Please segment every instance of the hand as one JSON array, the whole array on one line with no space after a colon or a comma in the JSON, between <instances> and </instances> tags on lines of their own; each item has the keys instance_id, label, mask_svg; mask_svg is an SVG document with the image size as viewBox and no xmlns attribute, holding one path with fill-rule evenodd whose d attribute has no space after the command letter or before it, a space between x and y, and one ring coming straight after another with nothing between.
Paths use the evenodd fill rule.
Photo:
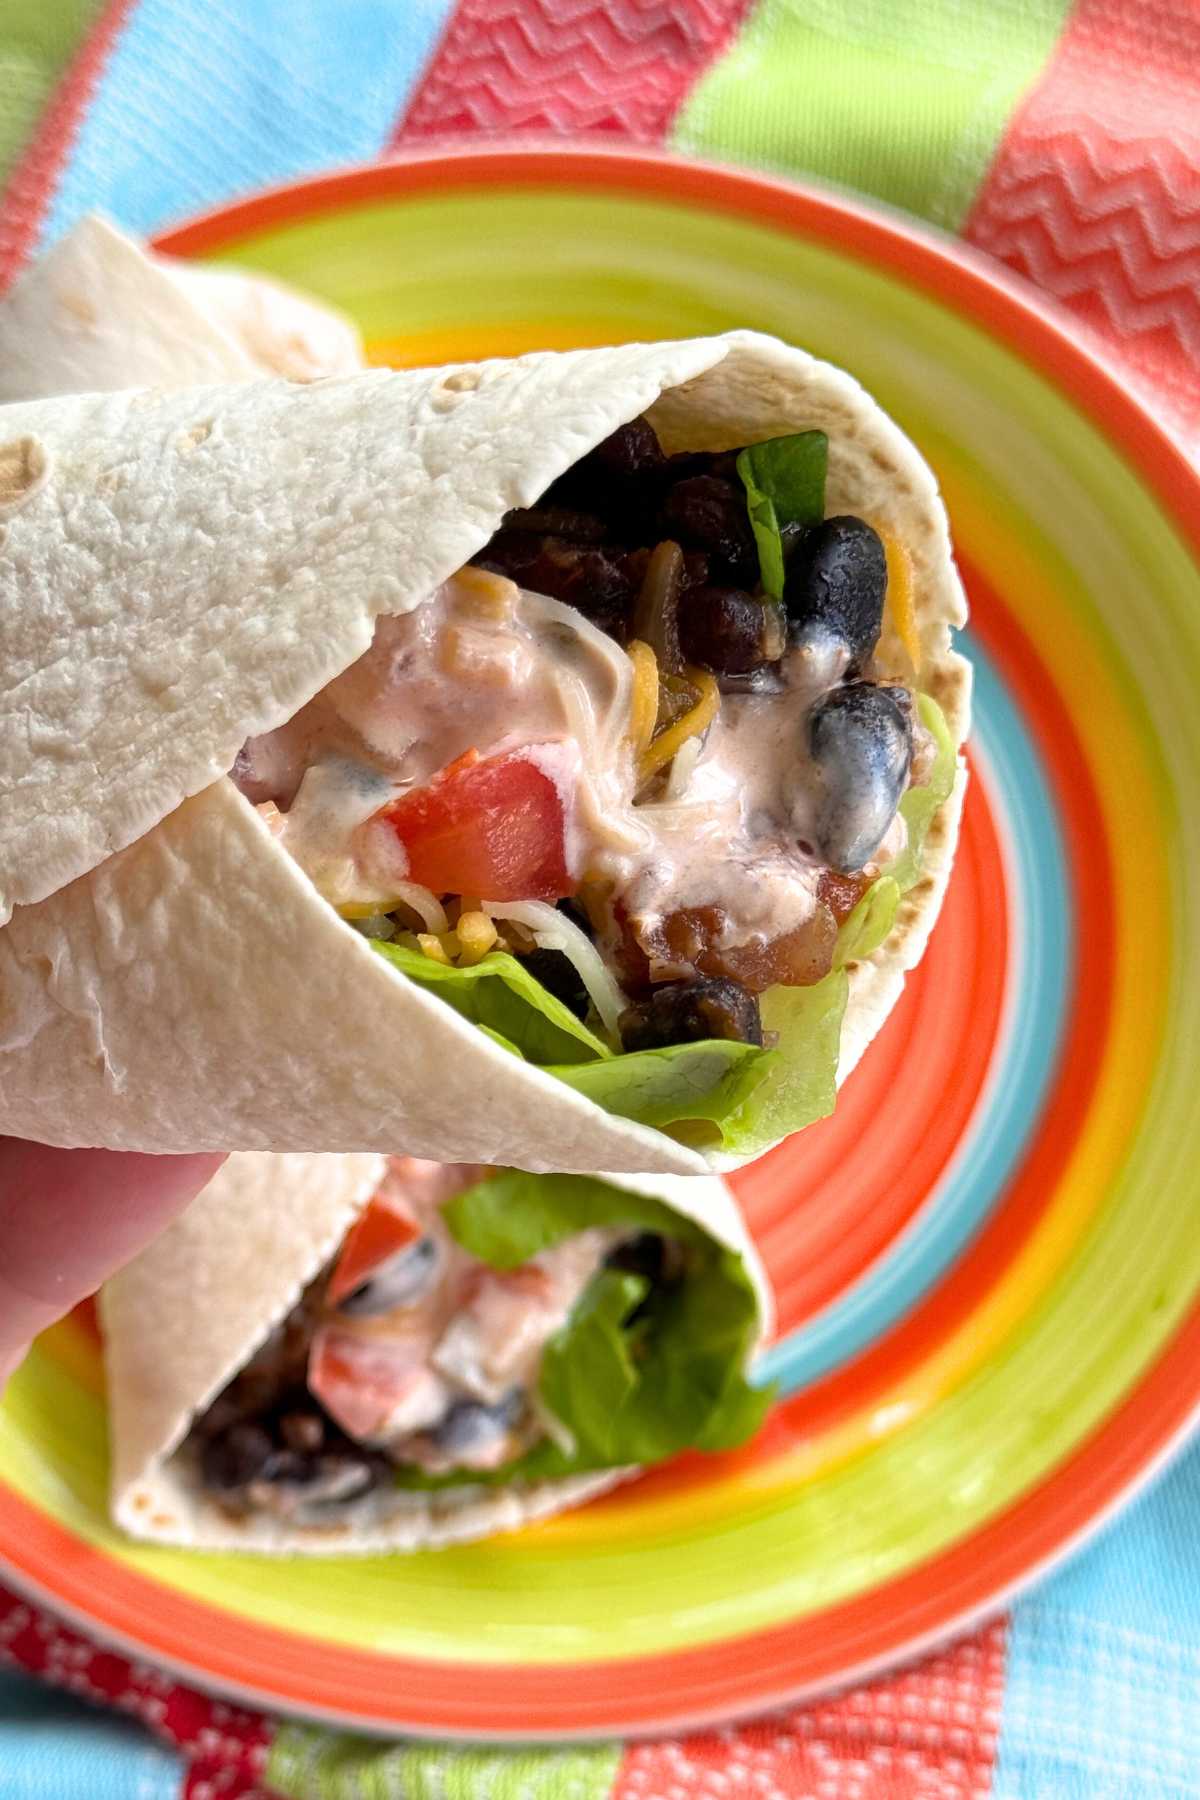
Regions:
<instances>
[{"instance_id":1,"label":"hand","mask_svg":"<svg viewBox=\"0 0 1200 1800\"><path fill-rule=\"evenodd\" d=\"M224 1159L218 1155L157 1156L96 1150L62 1150L14 1139L0 1139L0 1385L13 1372L36 1334L64 1314L152 1239L206 1184Z\"/></svg>"}]
</instances>

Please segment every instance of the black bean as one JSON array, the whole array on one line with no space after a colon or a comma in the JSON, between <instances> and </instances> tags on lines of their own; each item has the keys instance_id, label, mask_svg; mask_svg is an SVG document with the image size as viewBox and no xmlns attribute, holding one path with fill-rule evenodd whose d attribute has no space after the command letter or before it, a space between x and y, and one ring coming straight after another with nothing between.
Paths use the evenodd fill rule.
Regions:
<instances>
[{"instance_id":1,"label":"black bean","mask_svg":"<svg viewBox=\"0 0 1200 1800\"><path fill-rule=\"evenodd\" d=\"M494 1447L498 1438L507 1437L524 1412L526 1403L523 1389L513 1389L498 1402L491 1405L472 1400L462 1400L453 1405L431 1435L438 1447L449 1456L467 1459Z\"/></svg>"},{"instance_id":2,"label":"black bean","mask_svg":"<svg viewBox=\"0 0 1200 1800\"><path fill-rule=\"evenodd\" d=\"M620 427L584 458L577 468L587 465L609 476L625 480L658 472L664 468L666 460L655 431L645 417L639 417Z\"/></svg>"},{"instance_id":3,"label":"black bean","mask_svg":"<svg viewBox=\"0 0 1200 1800\"><path fill-rule=\"evenodd\" d=\"M601 628L619 636L638 584L621 552L569 543L564 539L502 530L476 559L478 565L508 576L524 588L573 605Z\"/></svg>"},{"instance_id":4,"label":"black bean","mask_svg":"<svg viewBox=\"0 0 1200 1800\"><path fill-rule=\"evenodd\" d=\"M716 566L714 571L732 582L750 586L756 585L759 574L757 549L748 516L745 491L742 485L713 475L696 475L679 482L669 490L660 513L664 533L678 540L684 548L705 551Z\"/></svg>"},{"instance_id":5,"label":"black bean","mask_svg":"<svg viewBox=\"0 0 1200 1800\"><path fill-rule=\"evenodd\" d=\"M666 463L654 430L643 417L622 426L565 472L542 497L541 505L565 506L597 512L605 519L612 539L626 545L644 544L653 536L651 522L659 500Z\"/></svg>"},{"instance_id":6,"label":"black bean","mask_svg":"<svg viewBox=\"0 0 1200 1800\"><path fill-rule=\"evenodd\" d=\"M699 475L713 475L741 487L741 482L736 470L737 449L723 452L678 452L667 458L664 471L667 484L671 487L682 480Z\"/></svg>"},{"instance_id":7,"label":"black bean","mask_svg":"<svg viewBox=\"0 0 1200 1800\"><path fill-rule=\"evenodd\" d=\"M324 1419L316 1409L304 1409L285 1412L280 1416L278 1424L279 1434L286 1448L301 1453L321 1450L325 1437Z\"/></svg>"},{"instance_id":8,"label":"black bean","mask_svg":"<svg viewBox=\"0 0 1200 1800\"><path fill-rule=\"evenodd\" d=\"M894 817L909 777L912 748L912 702L907 690L858 681L832 690L812 710L809 717L809 750L822 782L816 825L819 852L830 867L842 874L857 873L875 854Z\"/></svg>"},{"instance_id":9,"label":"black bean","mask_svg":"<svg viewBox=\"0 0 1200 1800\"><path fill-rule=\"evenodd\" d=\"M645 1232L617 1246L606 1258L606 1266L612 1268L645 1276L652 1284L657 1285L663 1281L667 1267L666 1247L663 1238L657 1233Z\"/></svg>"},{"instance_id":10,"label":"black bean","mask_svg":"<svg viewBox=\"0 0 1200 1800\"><path fill-rule=\"evenodd\" d=\"M708 585L688 590L679 611L680 642L686 660L719 675L748 673L781 657L786 641L786 624L782 609L774 602L761 600L741 589Z\"/></svg>"},{"instance_id":11,"label":"black bean","mask_svg":"<svg viewBox=\"0 0 1200 1800\"><path fill-rule=\"evenodd\" d=\"M590 1003L589 995L574 963L563 952L552 949L537 949L521 959L524 966L544 988L563 1003L581 1021L587 1018Z\"/></svg>"},{"instance_id":12,"label":"black bean","mask_svg":"<svg viewBox=\"0 0 1200 1800\"><path fill-rule=\"evenodd\" d=\"M232 1490L246 1486L254 1480L262 1478L276 1457L276 1449L271 1437L260 1425L242 1421L204 1443L201 1454L201 1471L204 1485L217 1490Z\"/></svg>"},{"instance_id":13,"label":"black bean","mask_svg":"<svg viewBox=\"0 0 1200 1800\"><path fill-rule=\"evenodd\" d=\"M757 999L735 981L724 978L699 977L693 980L666 984L654 988L648 997L625 1010L618 1023L625 1051L653 1049L680 1043L717 1039L763 1044L761 1018Z\"/></svg>"},{"instance_id":14,"label":"black bean","mask_svg":"<svg viewBox=\"0 0 1200 1800\"><path fill-rule=\"evenodd\" d=\"M560 538L576 544L598 544L604 541L608 531L605 523L596 515L563 507L541 505L531 508L512 509L505 516L500 527L501 531L516 531Z\"/></svg>"},{"instance_id":15,"label":"black bean","mask_svg":"<svg viewBox=\"0 0 1200 1800\"><path fill-rule=\"evenodd\" d=\"M834 516L809 531L797 545L787 565L783 597L791 634L798 643L832 634L849 648L854 671L862 668L872 655L881 630L887 579L886 558L880 537L864 520L851 516Z\"/></svg>"},{"instance_id":16,"label":"black bean","mask_svg":"<svg viewBox=\"0 0 1200 1800\"><path fill-rule=\"evenodd\" d=\"M305 1455L287 1451L276 1456L260 1478L273 1486L303 1489L303 1502L308 1506L338 1503L359 1497L375 1483L380 1469L380 1461L368 1451L354 1448L332 1454Z\"/></svg>"},{"instance_id":17,"label":"black bean","mask_svg":"<svg viewBox=\"0 0 1200 1800\"><path fill-rule=\"evenodd\" d=\"M428 1290L441 1264L441 1254L435 1239L423 1236L390 1256L369 1274L363 1282L338 1303L338 1311L353 1317L377 1316L412 1304Z\"/></svg>"}]
</instances>

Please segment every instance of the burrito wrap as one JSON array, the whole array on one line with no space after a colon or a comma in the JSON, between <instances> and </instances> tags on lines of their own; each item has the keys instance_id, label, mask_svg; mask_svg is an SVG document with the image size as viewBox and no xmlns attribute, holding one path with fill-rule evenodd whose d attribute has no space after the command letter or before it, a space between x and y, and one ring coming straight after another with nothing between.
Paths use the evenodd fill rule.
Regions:
<instances>
[{"instance_id":1,"label":"burrito wrap","mask_svg":"<svg viewBox=\"0 0 1200 1800\"><path fill-rule=\"evenodd\" d=\"M100 217L88 216L18 278L0 306L0 404L64 394L143 387L177 387L214 382L243 382L273 373L300 380L361 369L363 360L358 334L348 320L274 282L232 270L209 270L152 254Z\"/></svg>"},{"instance_id":2,"label":"burrito wrap","mask_svg":"<svg viewBox=\"0 0 1200 1800\"><path fill-rule=\"evenodd\" d=\"M397 1510L386 1518L301 1527L266 1512L235 1518L206 1496L177 1453L194 1419L248 1361L327 1261L381 1178L384 1158L371 1156L234 1155L185 1214L103 1289L100 1302L109 1390L112 1511L117 1523L137 1537L203 1548L315 1553L414 1550L505 1531L578 1503L626 1478L631 1470L607 1470L513 1488L475 1486L399 1494ZM742 1256L761 1304L761 1338L771 1330L773 1305L763 1269L728 1190L718 1178L604 1178L615 1185L660 1198Z\"/></svg>"},{"instance_id":3,"label":"burrito wrap","mask_svg":"<svg viewBox=\"0 0 1200 1800\"><path fill-rule=\"evenodd\" d=\"M805 426L829 432L828 512L854 508L902 541L912 561L921 651L916 684L940 701L956 744L966 734L970 670L949 644L965 610L935 482L915 450L850 376L773 340L737 332L726 337L332 380L303 390L286 385L76 398L7 409L4 435L43 476L11 502L0 572L0 636L9 714L25 721L0 746L8 797L0 830L0 892L19 909L0 939L0 1127L55 1141L183 1151L202 1147L384 1149L401 1137L414 1155L518 1161L527 1167L697 1170L699 1159L662 1135L605 1114L501 1050L393 973L325 904L222 775L246 737L277 726L368 647L375 618L413 608L488 541L508 509L526 504L621 423L646 411L666 450L727 447ZM883 947L853 969L840 1073L844 1074L878 1027L934 923L952 856L962 785L933 824L923 872ZM883 672L909 668L889 625L876 655ZM184 1044L195 1078L181 1093L169 1050ZM72 1070L72 1104L65 1119L49 1072Z\"/></svg>"}]
</instances>

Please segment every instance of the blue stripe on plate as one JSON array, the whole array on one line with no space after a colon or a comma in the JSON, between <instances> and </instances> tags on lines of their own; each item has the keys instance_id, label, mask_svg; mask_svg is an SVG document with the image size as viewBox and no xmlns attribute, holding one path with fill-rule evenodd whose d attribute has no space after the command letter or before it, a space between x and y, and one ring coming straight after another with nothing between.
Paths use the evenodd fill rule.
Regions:
<instances>
[{"instance_id":1,"label":"blue stripe on plate","mask_svg":"<svg viewBox=\"0 0 1200 1800\"><path fill-rule=\"evenodd\" d=\"M1012 872L1012 966L1008 991L1021 1002L1012 1008L983 1101L949 1171L911 1225L863 1277L811 1320L774 1346L761 1361L762 1378L776 1379L791 1394L855 1357L904 1316L948 1271L981 1229L1002 1194L1036 1126L1054 1070L1065 1018L1072 955L1071 912L1060 827L1054 804L1026 726L981 647L967 635L965 647L975 666L973 744L1002 827Z\"/></svg>"},{"instance_id":2,"label":"blue stripe on plate","mask_svg":"<svg viewBox=\"0 0 1200 1800\"><path fill-rule=\"evenodd\" d=\"M132 230L144 233L233 196L332 165L369 158L379 153L411 89L432 52L453 0L207 0L200 7L183 0L139 0L118 40L85 118L46 221L43 242L51 241L86 211L98 208Z\"/></svg>"}]
</instances>

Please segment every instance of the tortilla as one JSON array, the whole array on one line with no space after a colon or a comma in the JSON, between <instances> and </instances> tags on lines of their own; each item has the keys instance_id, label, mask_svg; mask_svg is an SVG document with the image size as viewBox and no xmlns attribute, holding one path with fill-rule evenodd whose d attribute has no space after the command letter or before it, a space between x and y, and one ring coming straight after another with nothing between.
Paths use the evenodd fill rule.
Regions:
<instances>
[{"instance_id":1,"label":"tortilla","mask_svg":"<svg viewBox=\"0 0 1200 1800\"><path fill-rule=\"evenodd\" d=\"M630 1470L608 1470L506 1490L481 1487L395 1494L395 1510L319 1528L289 1524L269 1513L238 1519L204 1496L178 1450L193 1420L242 1368L332 1255L353 1218L379 1185L384 1159L371 1156L234 1155L182 1217L101 1291L110 1412L111 1504L114 1520L134 1537L198 1548L329 1554L410 1550L490 1535L573 1506L628 1477ZM761 1338L772 1329L772 1302L765 1275L729 1190L716 1178L606 1179L633 1191L661 1198L742 1255L761 1302Z\"/></svg>"},{"instance_id":2,"label":"tortilla","mask_svg":"<svg viewBox=\"0 0 1200 1800\"><path fill-rule=\"evenodd\" d=\"M905 544L913 566L921 655L915 683L940 701L957 745L967 732L970 670L949 640L966 613L935 481L915 449L850 376L771 339L742 331L719 338L535 356L427 371L375 372L298 387L284 383L68 398L11 407L0 416L0 453L40 472L10 504L1 555L0 916L19 908L0 938L0 1129L59 1143L154 1149L405 1149L438 1160L508 1161L528 1168L698 1171L704 1161L661 1133L612 1117L502 1049L390 969L318 896L224 775L246 737L278 726L368 647L376 617L413 609L487 542L509 508L531 504L558 475L623 422L647 411L666 449L721 448L804 427L830 434L827 512L862 512ZM930 835L930 859L885 945L852 970L842 1074L881 1024L937 915L956 836L963 776ZM913 673L893 632L885 630L876 659L884 672Z\"/></svg>"},{"instance_id":3,"label":"tortilla","mask_svg":"<svg viewBox=\"0 0 1200 1800\"><path fill-rule=\"evenodd\" d=\"M91 391L249 381L270 373L302 381L360 370L364 361L357 331L347 319L278 284L232 270L198 268L153 254L94 214L85 218L17 280L0 305L0 403Z\"/></svg>"}]
</instances>

